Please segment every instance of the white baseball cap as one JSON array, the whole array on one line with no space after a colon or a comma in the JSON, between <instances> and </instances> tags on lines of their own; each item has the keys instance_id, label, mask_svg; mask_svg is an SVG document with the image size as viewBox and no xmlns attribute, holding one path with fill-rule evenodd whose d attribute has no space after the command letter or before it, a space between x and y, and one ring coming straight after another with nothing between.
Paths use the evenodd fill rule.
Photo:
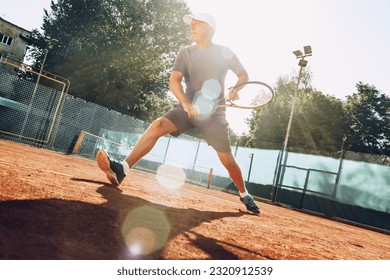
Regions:
<instances>
[{"instance_id":1,"label":"white baseball cap","mask_svg":"<svg viewBox=\"0 0 390 280\"><path fill-rule=\"evenodd\" d=\"M199 21L206 22L214 31L215 33L216 29L216 23L214 18L210 15L206 13L195 13L197 14L190 15L186 15L183 17L183 21L187 24L191 24L193 18L194 19Z\"/></svg>"}]
</instances>

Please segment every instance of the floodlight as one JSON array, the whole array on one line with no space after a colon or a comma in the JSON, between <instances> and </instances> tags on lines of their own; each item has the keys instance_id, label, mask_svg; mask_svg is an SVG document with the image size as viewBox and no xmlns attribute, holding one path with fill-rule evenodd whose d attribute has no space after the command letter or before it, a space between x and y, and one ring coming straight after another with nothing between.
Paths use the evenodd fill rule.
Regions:
<instances>
[{"instance_id":1,"label":"floodlight","mask_svg":"<svg viewBox=\"0 0 390 280\"><path fill-rule=\"evenodd\" d=\"M312 49L310 45L306 46L304 46L304 51L305 55L312 55Z\"/></svg>"},{"instance_id":2,"label":"floodlight","mask_svg":"<svg viewBox=\"0 0 390 280\"><path fill-rule=\"evenodd\" d=\"M299 58L303 55L302 51L298 50L297 50L293 52L297 58Z\"/></svg>"},{"instance_id":3,"label":"floodlight","mask_svg":"<svg viewBox=\"0 0 390 280\"><path fill-rule=\"evenodd\" d=\"M300 60L298 65L302 67L306 67L308 63L308 61L303 59Z\"/></svg>"}]
</instances>

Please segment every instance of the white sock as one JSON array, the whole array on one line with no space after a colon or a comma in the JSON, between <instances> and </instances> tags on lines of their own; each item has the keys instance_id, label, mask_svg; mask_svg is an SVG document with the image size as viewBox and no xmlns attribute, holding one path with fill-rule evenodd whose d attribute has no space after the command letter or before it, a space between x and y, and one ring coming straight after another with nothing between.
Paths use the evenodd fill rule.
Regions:
<instances>
[{"instance_id":1,"label":"white sock","mask_svg":"<svg viewBox=\"0 0 390 280\"><path fill-rule=\"evenodd\" d=\"M125 160L120 164L122 164L124 173L127 174L128 173L130 169L128 164Z\"/></svg>"},{"instance_id":2,"label":"white sock","mask_svg":"<svg viewBox=\"0 0 390 280\"><path fill-rule=\"evenodd\" d=\"M240 197L242 197L242 198L250 194L248 192L246 189L244 193L238 192L240 193Z\"/></svg>"}]
</instances>

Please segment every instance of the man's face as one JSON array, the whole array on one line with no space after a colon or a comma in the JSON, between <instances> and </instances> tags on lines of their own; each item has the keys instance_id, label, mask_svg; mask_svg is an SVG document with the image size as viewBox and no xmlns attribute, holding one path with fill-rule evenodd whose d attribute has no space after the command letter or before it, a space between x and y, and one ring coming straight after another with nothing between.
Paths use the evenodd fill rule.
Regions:
<instances>
[{"instance_id":1,"label":"man's face","mask_svg":"<svg viewBox=\"0 0 390 280\"><path fill-rule=\"evenodd\" d=\"M206 40L208 40L210 37L211 32L212 34L212 30L211 28L207 23L193 19L192 18L191 27L191 34L192 40L196 43Z\"/></svg>"}]
</instances>

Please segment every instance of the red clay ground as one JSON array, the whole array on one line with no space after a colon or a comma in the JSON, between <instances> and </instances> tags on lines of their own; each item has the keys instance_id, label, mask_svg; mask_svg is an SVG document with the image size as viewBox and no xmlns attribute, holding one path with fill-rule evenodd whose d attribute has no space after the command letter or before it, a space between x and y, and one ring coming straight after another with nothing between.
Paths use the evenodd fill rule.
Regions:
<instances>
[{"instance_id":1,"label":"red clay ground","mask_svg":"<svg viewBox=\"0 0 390 280\"><path fill-rule=\"evenodd\" d=\"M177 260L188 259L239 259L252 260L256 259L297 260L390 260L390 236L385 234L310 215L265 203L259 202L262 212L260 216L248 214L235 195L188 184L176 190L169 190L160 186L154 174L132 171L119 188L111 187L94 161L0 140L0 259L39 259L43 260L86 259L157 259Z\"/></svg>"}]
</instances>

